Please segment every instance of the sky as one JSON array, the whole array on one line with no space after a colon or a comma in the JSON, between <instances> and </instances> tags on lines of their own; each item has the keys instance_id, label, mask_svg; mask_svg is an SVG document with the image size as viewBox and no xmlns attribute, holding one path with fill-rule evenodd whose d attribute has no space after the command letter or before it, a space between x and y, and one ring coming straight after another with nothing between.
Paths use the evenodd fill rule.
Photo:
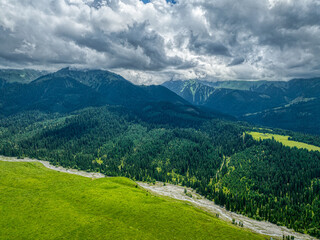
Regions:
<instances>
[{"instance_id":1,"label":"sky","mask_svg":"<svg viewBox=\"0 0 320 240\"><path fill-rule=\"evenodd\" d=\"M159 84L167 80L203 78L210 81L221 80L285 80L293 78L304 78L320 76L320 0L199 0L38 0L0 0L0 68L27 68L55 70L68 66L83 68L106 69L120 74L132 82L139 84Z\"/></svg>"}]
</instances>

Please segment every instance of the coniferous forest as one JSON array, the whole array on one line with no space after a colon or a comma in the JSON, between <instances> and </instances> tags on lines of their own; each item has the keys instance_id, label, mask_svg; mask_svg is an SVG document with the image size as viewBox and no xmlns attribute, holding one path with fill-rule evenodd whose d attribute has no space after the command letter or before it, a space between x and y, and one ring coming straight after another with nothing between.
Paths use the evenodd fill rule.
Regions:
<instances>
[{"instance_id":1,"label":"coniferous forest","mask_svg":"<svg viewBox=\"0 0 320 240\"><path fill-rule=\"evenodd\" d=\"M22 112L1 118L0 123L0 154L8 156L29 157L47 160L56 165L84 170L101 172L110 176L124 176L136 180L152 182L161 181L192 187L199 193L232 211L240 213L259 220L265 220L297 230L320 238L320 152L287 147L274 140L256 141L245 132L254 128L245 123L217 118L186 118L171 110L168 114L159 114L153 119L154 111L147 117L122 106L104 106L102 107L91 107L67 113L52 113L34 110ZM317 137L291 132L292 138L317 145Z\"/></svg>"},{"instance_id":2,"label":"coniferous forest","mask_svg":"<svg viewBox=\"0 0 320 240\"><path fill-rule=\"evenodd\" d=\"M247 239L320 239L320 0L245 0L241 1L223 0L48 0L0 0L0 239L193 239Z\"/></svg>"}]
</instances>

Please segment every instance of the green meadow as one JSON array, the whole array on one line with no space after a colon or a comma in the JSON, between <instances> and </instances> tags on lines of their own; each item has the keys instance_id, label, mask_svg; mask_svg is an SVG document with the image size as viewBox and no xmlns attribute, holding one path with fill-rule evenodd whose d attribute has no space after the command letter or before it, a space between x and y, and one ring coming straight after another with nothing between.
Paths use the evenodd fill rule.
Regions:
<instances>
[{"instance_id":1,"label":"green meadow","mask_svg":"<svg viewBox=\"0 0 320 240\"><path fill-rule=\"evenodd\" d=\"M92 179L66 173L62 173L47 169L39 163L13 162L0 162L0 239L143 239L269 239L221 220L184 202L152 195L143 189L137 187L134 182L126 178L117 177L113 178Z\"/></svg>"},{"instance_id":2,"label":"green meadow","mask_svg":"<svg viewBox=\"0 0 320 240\"><path fill-rule=\"evenodd\" d=\"M290 140L289 141L289 136L285 136L281 135L267 133L253 132L246 132L249 134L256 140L261 140L270 139L274 138L274 140L282 143L283 145L291 147L296 147L300 149L306 149L310 151L320 151L320 147L304 143L296 141Z\"/></svg>"}]
</instances>

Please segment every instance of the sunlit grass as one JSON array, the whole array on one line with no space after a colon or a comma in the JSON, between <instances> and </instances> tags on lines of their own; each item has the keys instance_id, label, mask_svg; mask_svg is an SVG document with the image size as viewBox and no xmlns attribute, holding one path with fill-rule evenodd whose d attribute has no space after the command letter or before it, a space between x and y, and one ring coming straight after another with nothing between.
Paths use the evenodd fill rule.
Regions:
<instances>
[{"instance_id":1,"label":"sunlit grass","mask_svg":"<svg viewBox=\"0 0 320 240\"><path fill-rule=\"evenodd\" d=\"M0 162L0 239L267 239L262 236L232 225L221 220L186 203L172 199L155 196L138 187L134 182L126 178L105 178L93 180L88 178L54 171L45 168L39 163L24 163Z\"/></svg>"},{"instance_id":2,"label":"sunlit grass","mask_svg":"<svg viewBox=\"0 0 320 240\"><path fill-rule=\"evenodd\" d=\"M281 135L267 133L253 132L246 132L249 134L256 140L260 140L270 139L274 138L274 140L282 143L283 145L291 147L296 147L300 149L306 149L310 151L320 151L320 147L304 143L296 141L290 140L289 141L289 136L285 136Z\"/></svg>"}]
</instances>

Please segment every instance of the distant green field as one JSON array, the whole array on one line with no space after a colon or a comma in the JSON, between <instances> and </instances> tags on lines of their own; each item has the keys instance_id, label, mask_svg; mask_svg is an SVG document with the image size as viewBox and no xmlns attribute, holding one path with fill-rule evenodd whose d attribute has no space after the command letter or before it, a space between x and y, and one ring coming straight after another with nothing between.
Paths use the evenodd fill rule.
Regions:
<instances>
[{"instance_id":1,"label":"distant green field","mask_svg":"<svg viewBox=\"0 0 320 240\"><path fill-rule=\"evenodd\" d=\"M305 149L315 151L320 151L320 147L300 142L289 140L289 136L285 136L281 135L267 133L253 132L246 132L249 134L256 140L272 139L272 137L277 141L282 143L283 145L291 147L296 147L301 149Z\"/></svg>"},{"instance_id":2,"label":"distant green field","mask_svg":"<svg viewBox=\"0 0 320 240\"><path fill-rule=\"evenodd\" d=\"M17 163L0 161L0 239L269 239L262 236L225 222L186 203L167 198L154 196L142 189L136 187L134 182L125 178L105 178L93 180L85 177L58 172L44 168L40 163Z\"/></svg>"}]
</instances>

